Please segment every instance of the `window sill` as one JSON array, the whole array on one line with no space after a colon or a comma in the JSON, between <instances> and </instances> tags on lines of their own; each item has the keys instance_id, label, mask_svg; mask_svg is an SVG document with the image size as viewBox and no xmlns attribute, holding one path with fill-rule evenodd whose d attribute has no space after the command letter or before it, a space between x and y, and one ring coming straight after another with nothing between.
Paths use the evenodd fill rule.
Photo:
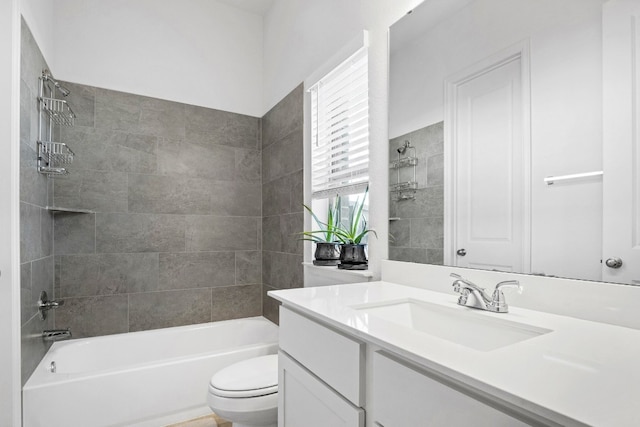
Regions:
<instances>
[{"instance_id":1,"label":"window sill","mask_svg":"<svg viewBox=\"0 0 640 427\"><path fill-rule=\"evenodd\" d=\"M333 277L342 277L349 276L353 278L357 277L363 279L363 281L369 281L373 276L373 272L369 270L342 270L335 266L317 266L310 262L302 262L304 268L309 270L316 274L320 274Z\"/></svg>"}]
</instances>

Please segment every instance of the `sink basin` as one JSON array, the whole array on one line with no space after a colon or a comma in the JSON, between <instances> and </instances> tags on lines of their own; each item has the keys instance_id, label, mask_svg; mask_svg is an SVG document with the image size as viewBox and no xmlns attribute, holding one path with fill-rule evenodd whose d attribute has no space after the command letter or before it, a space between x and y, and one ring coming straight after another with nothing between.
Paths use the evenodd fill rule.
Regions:
<instances>
[{"instance_id":1,"label":"sink basin","mask_svg":"<svg viewBox=\"0 0 640 427\"><path fill-rule=\"evenodd\" d=\"M350 307L359 312L394 323L480 351L490 351L536 337L552 331L548 329L540 328L505 319L505 314L494 314L490 316L484 316L472 309L451 308L423 301L411 299L404 299L379 303L363 304Z\"/></svg>"}]
</instances>

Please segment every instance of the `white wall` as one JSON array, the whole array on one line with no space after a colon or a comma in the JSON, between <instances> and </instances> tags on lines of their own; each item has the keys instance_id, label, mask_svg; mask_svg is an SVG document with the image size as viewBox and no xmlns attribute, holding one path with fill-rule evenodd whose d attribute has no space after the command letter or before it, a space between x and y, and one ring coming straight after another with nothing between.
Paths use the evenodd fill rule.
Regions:
<instances>
[{"instance_id":1,"label":"white wall","mask_svg":"<svg viewBox=\"0 0 640 427\"><path fill-rule=\"evenodd\" d=\"M455 18L440 23L392 55L390 88L390 137L395 137L443 120L443 79L521 40L530 39L531 54L532 214L532 271L575 278L600 280L601 274L602 187L599 179L566 185L546 186L543 177L601 170L602 138L601 11L603 0L539 0L531 1L495 0L477 0L457 13Z\"/></svg>"},{"instance_id":2,"label":"white wall","mask_svg":"<svg viewBox=\"0 0 640 427\"><path fill-rule=\"evenodd\" d=\"M21 425L20 413L21 409L20 390L20 344L19 227L19 110L20 21L19 16L19 0L0 2L0 70L0 140L2 144L3 154L0 158L0 335L3 341L0 347L0 364L2 371L0 378L0 426L17 427Z\"/></svg>"},{"instance_id":3,"label":"white wall","mask_svg":"<svg viewBox=\"0 0 640 427\"><path fill-rule=\"evenodd\" d=\"M51 65L56 78L84 84L255 116L262 116L262 16L244 11L216 1L206 0L54 0L54 57Z\"/></svg>"},{"instance_id":4,"label":"white wall","mask_svg":"<svg viewBox=\"0 0 640 427\"><path fill-rule=\"evenodd\" d=\"M377 231L378 237L369 240L370 269L379 276L380 260L388 257L388 134L387 129L388 57L388 27L417 4L420 0L337 0L277 0L265 18L264 45L264 110L267 111L295 87L311 75L335 53L365 30L369 32L370 158L371 177L370 182L370 212L369 225Z\"/></svg>"}]
</instances>

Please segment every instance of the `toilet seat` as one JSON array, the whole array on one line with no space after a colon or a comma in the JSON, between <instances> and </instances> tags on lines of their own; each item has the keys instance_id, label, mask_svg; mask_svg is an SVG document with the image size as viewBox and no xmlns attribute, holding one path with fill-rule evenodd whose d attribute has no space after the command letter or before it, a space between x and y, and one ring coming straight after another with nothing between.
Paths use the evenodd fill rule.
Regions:
<instances>
[{"instance_id":1,"label":"toilet seat","mask_svg":"<svg viewBox=\"0 0 640 427\"><path fill-rule=\"evenodd\" d=\"M275 354L250 359L235 363L213 375L210 381L209 388L210 393L220 397L235 398L246 398L262 396L277 393L278 389L278 367L277 360L278 356Z\"/></svg>"}]
</instances>

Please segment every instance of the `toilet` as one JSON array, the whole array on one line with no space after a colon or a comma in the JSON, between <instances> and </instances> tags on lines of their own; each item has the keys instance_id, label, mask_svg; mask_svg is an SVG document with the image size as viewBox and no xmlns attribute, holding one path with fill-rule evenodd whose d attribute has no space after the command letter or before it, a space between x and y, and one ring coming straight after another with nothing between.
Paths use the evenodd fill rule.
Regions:
<instances>
[{"instance_id":1,"label":"toilet","mask_svg":"<svg viewBox=\"0 0 640 427\"><path fill-rule=\"evenodd\" d=\"M213 375L210 381L207 402L214 413L232 422L234 427L277 427L278 386L278 355L274 354L245 360L232 364Z\"/></svg>"}]
</instances>

